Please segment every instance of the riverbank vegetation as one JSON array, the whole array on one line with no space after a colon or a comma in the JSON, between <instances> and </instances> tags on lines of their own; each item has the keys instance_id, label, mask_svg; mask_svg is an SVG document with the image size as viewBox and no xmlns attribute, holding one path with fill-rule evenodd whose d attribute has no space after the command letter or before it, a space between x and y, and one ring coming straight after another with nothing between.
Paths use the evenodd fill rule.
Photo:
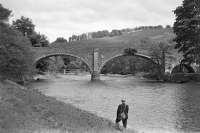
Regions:
<instances>
[{"instance_id":1,"label":"riverbank vegetation","mask_svg":"<svg viewBox=\"0 0 200 133\"><path fill-rule=\"evenodd\" d=\"M183 0L183 1L182 5L181 5L174 10L174 12L176 16L176 20L175 20L173 28L174 32L176 35L175 39L174 39L176 43L175 47L179 52L183 53L183 58L181 62L184 63L191 65L192 64L196 65L198 69L196 70L199 71L200 71L200 27L200 0Z\"/></svg>"},{"instance_id":2,"label":"riverbank vegetation","mask_svg":"<svg viewBox=\"0 0 200 133\"><path fill-rule=\"evenodd\" d=\"M11 13L11 11L5 8L1 5L0 6L0 15L1 13L0 22L0 75L1 79L8 79L16 81L20 81L30 77L31 76L34 69L33 68L31 64L32 64L32 59L31 44L29 40L25 37L18 31L11 27L7 22Z\"/></svg>"}]
</instances>

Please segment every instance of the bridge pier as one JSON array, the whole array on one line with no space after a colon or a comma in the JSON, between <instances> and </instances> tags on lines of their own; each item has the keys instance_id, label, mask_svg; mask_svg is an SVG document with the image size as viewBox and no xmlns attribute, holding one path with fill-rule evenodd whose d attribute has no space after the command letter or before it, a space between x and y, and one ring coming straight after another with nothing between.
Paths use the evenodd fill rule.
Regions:
<instances>
[{"instance_id":1,"label":"bridge pier","mask_svg":"<svg viewBox=\"0 0 200 133\"><path fill-rule=\"evenodd\" d=\"M91 81L96 81L100 80L100 73L96 71L93 71L91 75Z\"/></svg>"},{"instance_id":2,"label":"bridge pier","mask_svg":"<svg viewBox=\"0 0 200 133\"><path fill-rule=\"evenodd\" d=\"M100 80L100 74L98 70L99 70L99 50L97 49L93 49L92 58L92 68L91 77L91 81L96 81Z\"/></svg>"}]
</instances>

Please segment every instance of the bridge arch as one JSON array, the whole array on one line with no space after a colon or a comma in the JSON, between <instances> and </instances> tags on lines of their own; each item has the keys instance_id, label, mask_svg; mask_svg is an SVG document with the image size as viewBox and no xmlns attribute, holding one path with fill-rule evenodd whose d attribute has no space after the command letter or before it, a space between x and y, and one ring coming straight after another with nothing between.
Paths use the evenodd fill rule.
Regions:
<instances>
[{"instance_id":1,"label":"bridge arch","mask_svg":"<svg viewBox=\"0 0 200 133\"><path fill-rule=\"evenodd\" d=\"M92 69L88 62L83 58L73 54L65 53L52 53L50 54L46 54L39 57L35 59L34 64L35 67L37 65L37 61L38 62L43 59L46 58L53 56L69 56L74 57L79 59L85 63L89 69L89 72L92 73Z\"/></svg>"},{"instance_id":2,"label":"bridge arch","mask_svg":"<svg viewBox=\"0 0 200 133\"><path fill-rule=\"evenodd\" d=\"M113 59L124 56L127 56L123 54L119 54L117 55L116 55L112 57L110 57L110 58L103 62L99 68L99 73L101 73L101 71L106 64ZM158 64L154 61L153 60L151 57L141 54L137 54L137 53L133 55L129 55L131 56L142 57L140 58L146 59L152 62L153 64L158 65L160 64Z\"/></svg>"}]
</instances>

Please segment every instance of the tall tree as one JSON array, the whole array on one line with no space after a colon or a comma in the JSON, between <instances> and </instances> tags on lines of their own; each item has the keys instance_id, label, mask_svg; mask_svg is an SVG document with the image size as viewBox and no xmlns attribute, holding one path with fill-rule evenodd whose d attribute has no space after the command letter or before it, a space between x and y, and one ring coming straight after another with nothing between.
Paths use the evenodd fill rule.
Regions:
<instances>
[{"instance_id":1,"label":"tall tree","mask_svg":"<svg viewBox=\"0 0 200 133\"><path fill-rule=\"evenodd\" d=\"M32 34L28 37L32 44L32 46L37 47L47 47L49 45L49 41L48 41L46 36L43 34L38 33L34 32L32 33L34 34Z\"/></svg>"},{"instance_id":2,"label":"tall tree","mask_svg":"<svg viewBox=\"0 0 200 133\"><path fill-rule=\"evenodd\" d=\"M21 18L16 20L17 21L13 21L13 27L23 33L24 36L28 36L32 35L35 29L35 26L32 22L32 20L23 16Z\"/></svg>"},{"instance_id":3,"label":"tall tree","mask_svg":"<svg viewBox=\"0 0 200 133\"><path fill-rule=\"evenodd\" d=\"M49 41L47 40L47 36L43 35L45 34L40 34L40 43L42 47L47 47L49 45Z\"/></svg>"},{"instance_id":4,"label":"tall tree","mask_svg":"<svg viewBox=\"0 0 200 133\"><path fill-rule=\"evenodd\" d=\"M183 53L183 58L184 56L183 62L188 63L188 64L195 63L200 64L200 0L184 0L181 6L177 7L175 11L174 12L176 16L176 20L173 28L176 35L175 42L176 40L176 44L175 48L179 50L178 51Z\"/></svg>"},{"instance_id":5,"label":"tall tree","mask_svg":"<svg viewBox=\"0 0 200 133\"><path fill-rule=\"evenodd\" d=\"M25 37L19 32L13 29L7 24L1 22L0 25L0 77L12 80L18 80L18 81L30 76L31 75L31 71L33 70L31 66L32 62L32 56L30 48L31 45L28 39ZM0 8L1 20L3 21L8 20L11 11L5 8L1 5L0 4ZM3 14L7 14L6 15L2 15Z\"/></svg>"}]
</instances>

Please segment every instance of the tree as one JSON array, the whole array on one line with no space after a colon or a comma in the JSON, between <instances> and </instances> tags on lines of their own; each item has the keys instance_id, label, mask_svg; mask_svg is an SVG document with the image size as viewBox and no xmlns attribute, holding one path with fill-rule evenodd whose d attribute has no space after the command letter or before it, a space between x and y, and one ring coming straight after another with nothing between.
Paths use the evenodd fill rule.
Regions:
<instances>
[{"instance_id":1,"label":"tree","mask_svg":"<svg viewBox=\"0 0 200 133\"><path fill-rule=\"evenodd\" d=\"M122 35L122 32L119 30L112 30L110 34L111 37L116 36Z\"/></svg>"},{"instance_id":2,"label":"tree","mask_svg":"<svg viewBox=\"0 0 200 133\"><path fill-rule=\"evenodd\" d=\"M172 27L170 26L172 25L166 25L165 29L166 27L167 29Z\"/></svg>"},{"instance_id":3,"label":"tree","mask_svg":"<svg viewBox=\"0 0 200 133\"><path fill-rule=\"evenodd\" d=\"M40 39L40 34L38 34L35 32L33 32L29 37L30 43L31 41L32 46L36 46L39 45Z\"/></svg>"},{"instance_id":4,"label":"tree","mask_svg":"<svg viewBox=\"0 0 200 133\"><path fill-rule=\"evenodd\" d=\"M28 77L31 76L32 72L32 54L30 48L31 45L28 39L25 37L19 32L15 30L7 24L3 23L0 23L0 74L1 78L5 79L16 80L23 80L23 79ZM7 14L2 17L1 20L8 20L9 14L10 16L11 11L0 6L0 14L7 12Z\"/></svg>"},{"instance_id":5,"label":"tree","mask_svg":"<svg viewBox=\"0 0 200 133\"><path fill-rule=\"evenodd\" d=\"M5 8L0 4L0 22L4 22L7 21L11 13L11 11Z\"/></svg>"},{"instance_id":6,"label":"tree","mask_svg":"<svg viewBox=\"0 0 200 133\"><path fill-rule=\"evenodd\" d=\"M16 20L17 21L13 21L12 27L13 27L19 31L31 41L32 46L37 47L45 47L49 45L49 41L48 41L46 36L42 34L35 32L35 26L32 22L32 20L23 16L21 18Z\"/></svg>"},{"instance_id":7,"label":"tree","mask_svg":"<svg viewBox=\"0 0 200 133\"><path fill-rule=\"evenodd\" d=\"M48 70L49 62L51 62L47 59L43 59L39 61L36 65L36 69L40 71L38 72L46 72L44 71Z\"/></svg>"},{"instance_id":8,"label":"tree","mask_svg":"<svg viewBox=\"0 0 200 133\"><path fill-rule=\"evenodd\" d=\"M35 26L32 22L32 20L23 16L21 18L16 20L17 21L13 21L13 24L12 24L14 28L20 31L20 33L21 31L23 35L28 37L33 34L34 30L35 30Z\"/></svg>"},{"instance_id":9,"label":"tree","mask_svg":"<svg viewBox=\"0 0 200 133\"><path fill-rule=\"evenodd\" d=\"M37 47L47 47L49 45L49 41L48 41L46 36L43 34L38 33L34 32L33 33L33 34L29 36L29 38L32 44L32 46Z\"/></svg>"},{"instance_id":10,"label":"tree","mask_svg":"<svg viewBox=\"0 0 200 133\"><path fill-rule=\"evenodd\" d=\"M128 48L124 49L124 55L129 56L134 56L135 54L136 52L137 54L137 50L132 48Z\"/></svg>"},{"instance_id":11,"label":"tree","mask_svg":"<svg viewBox=\"0 0 200 133\"><path fill-rule=\"evenodd\" d=\"M56 44L57 42L60 43L67 43L67 40L63 37L58 37L55 41Z\"/></svg>"},{"instance_id":12,"label":"tree","mask_svg":"<svg viewBox=\"0 0 200 133\"><path fill-rule=\"evenodd\" d=\"M40 41L39 42L41 45L41 47L47 47L49 45L49 41L47 40L47 36L46 36L43 34L39 34L40 38L39 39Z\"/></svg>"},{"instance_id":13,"label":"tree","mask_svg":"<svg viewBox=\"0 0 200 133\"><path fill-rule=\"evenodd\" d=\"M149 49L149 53L152 58L157 65L158 75L159 78L163 78L164 75L166 71L165 72L165 68L169 69L170 68L174 65L173 62L176 62L176 58L177 58L175 54L173 53L174 47L173 49L171 42L172 44L171 39L169 40L158 41L154 41L150 42L153 44Z\"/></svg>"},{"instance_id":14,"label":"tree","mask_svg":"<svg viewBox=\"0 0 200 133\"><path fill-rule=\"evenodd\" d=\"M184 63L191 64L191 63L195 63L200 64L200 20L200 0L184 0L181 6L177 7L175 11L174 12L176 16L176 20L174 23L174 27L173 25L174 32L176 35L175 41L176 43L175 48L179 50L178 51L183 53L184 60L183 58L182 62Z\"/></svg>"},{"instance_id":15,"label":"tree","mask_svg":"<svg viewBox=\"0 0 200 133\"><path fill-rule=\"evenodd\" d=\"M15 80L15 79L22 80L30 75L31 75L32 68L31 63L32 65L32 54L31 54L29 46L26 45L31 43L29 41L29 40L21 35L22 34L18 32L13 30L12 29L1 24L0 27L0 75L4 78Z\"/></svg>"}]
</instances>

